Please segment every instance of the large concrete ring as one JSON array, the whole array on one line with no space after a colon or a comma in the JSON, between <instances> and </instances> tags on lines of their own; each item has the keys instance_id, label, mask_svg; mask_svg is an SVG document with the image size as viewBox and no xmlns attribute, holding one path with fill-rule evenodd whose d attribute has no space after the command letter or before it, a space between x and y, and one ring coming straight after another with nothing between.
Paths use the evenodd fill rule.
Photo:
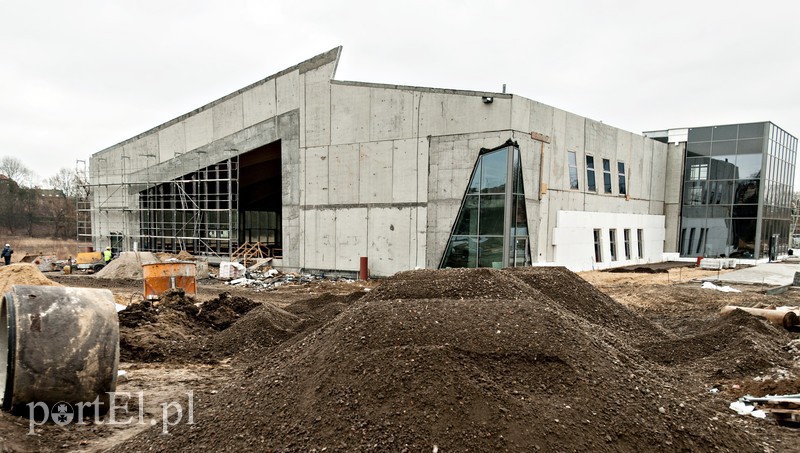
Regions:
<instances>
[{"instance_id":1,"label":"large concrete ring","mask_svg":"<svg viewBox=\"0 0 800 453\"><path fill-rule=\"evenodd\" d=\"M0 391L3 391L2 408L20 414L26 413L28 403L43 403L51 406L59 401L74 404L100 402L99 413L105 413L109 407L109 392L115 391L119 358L119 326L113 295L109 290L47 286L32 286L14 285L0 300Z\"/></svg>"}]
</instances>

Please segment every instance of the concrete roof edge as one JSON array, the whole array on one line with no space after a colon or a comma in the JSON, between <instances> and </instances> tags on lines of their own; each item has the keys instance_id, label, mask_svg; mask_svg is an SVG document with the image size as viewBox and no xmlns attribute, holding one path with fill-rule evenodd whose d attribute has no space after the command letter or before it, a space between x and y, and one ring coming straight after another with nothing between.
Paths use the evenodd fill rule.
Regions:
<instances>
[{"instance_id":1,"label":"concrete roof edge","mask_svg":"<svg viewBox=\"0 0 800 453\"><path fill-rule=\"evenodd\" d=\"M137 140L166 128L215 106L257 86L279 77L297 70L302 74L330 63L335 63L334 74L341 54L342 46L338 46L328 51L311 58L246 86L189 112L120 142L103 149L92 154L92 156L99 155L116 148Z\"/></svg>"},{"instance_id":2,"label":"concrete roof edge","mask_svg":"<svg viewBox=\"0 0 800 453\"><path fill-rule=\"evenodd\" d=\"M510 99L516 95L506 93L502 93L479 91L451 89L424 87L367 82L347 81L332 80L331 83L336 85L391 89L411 91L427 92L445 94L469 95L474 96L488 96L503 99Z\"/></svg>"}]
</instances>

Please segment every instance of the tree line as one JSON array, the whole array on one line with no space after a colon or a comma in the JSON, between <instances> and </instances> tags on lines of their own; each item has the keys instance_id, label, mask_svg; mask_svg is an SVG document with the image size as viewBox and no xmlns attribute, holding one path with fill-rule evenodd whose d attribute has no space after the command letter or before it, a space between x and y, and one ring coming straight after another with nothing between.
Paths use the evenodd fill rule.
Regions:
<instances>
[{"instance_id":1,"label":"tree line","mask_svg":"<svg viewBox=\"0 0 800 453\"><path fill-rule=\"evenodd\" d=\"M35 237L76 238L77 217L76 196L82 183L76 171L63 168L54 175L43 180L42 187L34 182L39 178L16 157L0 157L0 231L9 235L24 235Z\"/></svg>"}]
</instances>

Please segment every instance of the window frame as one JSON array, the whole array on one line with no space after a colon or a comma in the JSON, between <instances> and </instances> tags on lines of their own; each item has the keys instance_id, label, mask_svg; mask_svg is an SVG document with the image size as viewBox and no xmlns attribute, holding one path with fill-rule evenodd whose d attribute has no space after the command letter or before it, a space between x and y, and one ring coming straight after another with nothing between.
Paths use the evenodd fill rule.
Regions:
<instances>
[{"instance_id":1,"label":"window frame","mask_svg":"<svg viewBox=\"0 0 800 453\"><path fill-rule=\"evenodd\" d=\"M613 186L611 176L610 159L602 159L603 168L603 172L604 194L613 194Z\"/></svg>"},{"instance_id":2,"label":"window frame","mask_svg":"<svg viewBox=\"0 0 800 453\"><path fill-rule=\"evenodd\" d=\"M602 229L593 229L594 251L594 258L596 263L603 263L602 238Z\"/></svg>"},{"instance_id":3,"label":"window frame","mask_svg":"<svg viewBox=\"0 0 800 453\"><path fill-rule=\"evenodd\" d=\"M609 233L610 259L612 261L617 261L617 236L615 228L609 228Z\"/></svg>"},{"instance_id":4,"label":"window frame","mask_svg":"<svg viewBox=\"0 0 800 453\"><path fill-rule=\"evenodd\" d=\"M624 161L619 161L618 159L617 163L618 183L618 191L619 195L627 195L627 185L626 170Z\"/></svg>"},{"instance_id":5,"label":"window frame","mask_svg":"<svg viewBox=\"0 0 800 453\"><path fill-rule=\"evenodd\" d=\"M568 151L568 161L567 159L568 174L570 186L570 190L580 190L577 159L577 151Z\"/></svg>"},{"instance_id":6,"label":"window frame","mask_svg":"<svg viewBox=\"0 0 800 453\"><path fill-rule=\"evenodd\" d=\"M587 177L587 191L597 193L596 177L595 160L593 155L587 154L585 160ZM591 163L590 165L589 159L591 159Z\"/></svg>"}]
</instances>

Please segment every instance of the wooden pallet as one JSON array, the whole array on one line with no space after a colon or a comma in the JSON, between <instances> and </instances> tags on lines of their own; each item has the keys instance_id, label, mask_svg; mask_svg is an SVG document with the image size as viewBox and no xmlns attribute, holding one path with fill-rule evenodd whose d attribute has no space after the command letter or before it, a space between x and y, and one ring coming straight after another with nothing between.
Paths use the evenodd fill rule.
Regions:
<instances>
[{"instance_id":1,"label":"wooden pallet","mask_svg":"<svg viewBox=\"0 0 800 453\"><path fill-rule=\"evenodd\" d=\"M238 247L231 255L231 261L241 262L243 265L248 266L253 263L255 263L257 259L264 259L272 257L272 250L267 244L260 242L245 242Z\"/></svg>"}]
</instances>

